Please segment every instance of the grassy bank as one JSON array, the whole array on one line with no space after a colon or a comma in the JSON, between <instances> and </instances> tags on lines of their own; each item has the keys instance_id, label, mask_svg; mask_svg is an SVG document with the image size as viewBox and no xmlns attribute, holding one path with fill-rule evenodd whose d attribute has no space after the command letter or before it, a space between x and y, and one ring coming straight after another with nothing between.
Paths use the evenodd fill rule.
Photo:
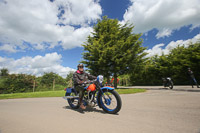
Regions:
<instances>
[{"instance_id":1,"label":"grassy bank","mask_svg":"<svg viewBox=\"0 0 200 133\"><path fill-rule=\"evenodd\" d=\"M65 91L63 90L61 91L50 91L36 92L32 93L34 92L28 93L21 93L5 94L0 94L0 99L8 99L23 98L30 98L45 97L61 97L65 95ZM136 89L132 88L134 89L116 89L116 91L120 94L130 94L144 92L147 90L143 89Z\"/></svg>"}]
</instances>

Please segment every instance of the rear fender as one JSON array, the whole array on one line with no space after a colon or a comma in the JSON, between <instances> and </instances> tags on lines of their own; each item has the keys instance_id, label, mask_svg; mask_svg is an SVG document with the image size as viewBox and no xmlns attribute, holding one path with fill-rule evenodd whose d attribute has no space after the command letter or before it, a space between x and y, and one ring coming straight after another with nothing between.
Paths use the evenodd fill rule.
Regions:
<instances>
[{"instance_id":1,"label":"rear fender","mask_svg":"<svg viewBox=\"0 0 200 133\"><path fill-rule=\"evenodd\" d=\"M65 96L67 96L71 94L71 92L75 92L77 91L73 88L65 88L66 93Z\"/></svg>"}]
</instances>

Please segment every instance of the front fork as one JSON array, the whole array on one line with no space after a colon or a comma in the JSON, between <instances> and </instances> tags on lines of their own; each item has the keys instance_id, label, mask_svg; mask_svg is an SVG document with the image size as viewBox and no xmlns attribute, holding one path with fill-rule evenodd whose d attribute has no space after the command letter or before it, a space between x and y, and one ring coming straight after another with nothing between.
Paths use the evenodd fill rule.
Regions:
<instances>
[{"instance_id":1,"label":"front fork","mask_svg":"<svg viewBox=\"0 0 200 133\"><path fill-rule=\"evenodd\" d=\"M97 96L97 102L99 107L102 108L99 100L100 100L100 96L101 94L106 104L110 104L112 99L107 93L106 95L110 98L106 98L104 94L104 91L107 91L108 93L108 89L105 90L104 88L104 90L100 89L99 88L99 92Z\"/></svg>"}]
</instances>

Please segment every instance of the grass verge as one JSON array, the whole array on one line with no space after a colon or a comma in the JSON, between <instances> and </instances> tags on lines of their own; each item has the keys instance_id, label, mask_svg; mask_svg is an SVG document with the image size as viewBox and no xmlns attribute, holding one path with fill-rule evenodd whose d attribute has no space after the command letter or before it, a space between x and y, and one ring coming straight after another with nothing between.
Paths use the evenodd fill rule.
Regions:
<instances>
[{"instance_id":1,"label":"grass verge","mask_svg":"<svg viewBox=\"0 0 200 133\"><path fill-rule=\"evenodd\" d=\"M146 92L146 90L144 89L138 89L134 88L128 89L122 89L118 88L120 89L114 89L120 94L132 94L137 93Z\"/></svg>"},{"instance_id":2,"label":"grass verge","mask_svg":"<svg viewBox=\"0 0 200 133\"><path fill-rule=\"evenodd\" d=\"M59 91L61 90L57 91L48 91L38 92L22 93L5 94L0 94L0 99L9 99L24 98L30 98L45 97L61 97L65 95L65 91L63 90ZM130 94L143 92L147 91L144 89L134 89L136 88L128 89L122 89L118 88L120 89L114 89L120 94Z\"/></svg>"}]
</instances>

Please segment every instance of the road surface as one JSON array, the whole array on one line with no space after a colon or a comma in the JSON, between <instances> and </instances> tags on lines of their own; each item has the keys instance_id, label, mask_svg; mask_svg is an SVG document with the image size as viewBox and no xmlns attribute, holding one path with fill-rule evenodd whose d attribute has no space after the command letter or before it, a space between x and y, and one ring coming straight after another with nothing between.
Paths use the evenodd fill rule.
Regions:
<instances>
[{"instance_id":1,"label":"road surface","mask_svg":"<svg viewBox=\"0 0 200 133\"><path fill-rule=\"evenodd\" d=\"M72 133L100 133L104 132L119 133L185 133L200 133L200 92L196 91L191 92L189 91L178 91L162 89L153 89L143 93L120 95L122 99L122 110L116 115L106 114L103 110L97 107L95 108L88 108L84 111L80 110L74 110L69 107L66 100L60 97L50 98L36 98L16 99L0 100L0 133L65 133L63 132Z\"/></svg>"}]
</instances>

